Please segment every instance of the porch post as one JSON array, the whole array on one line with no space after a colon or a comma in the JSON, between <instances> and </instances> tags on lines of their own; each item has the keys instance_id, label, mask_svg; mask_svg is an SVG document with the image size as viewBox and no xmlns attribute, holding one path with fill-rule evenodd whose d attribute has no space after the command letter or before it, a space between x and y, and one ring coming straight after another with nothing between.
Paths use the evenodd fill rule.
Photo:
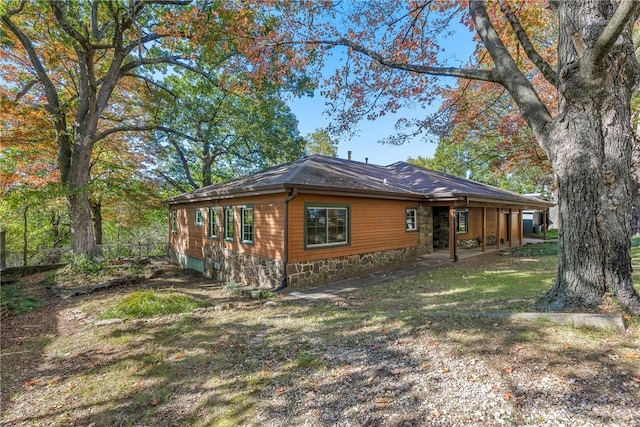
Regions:
<instances>
[{"instance_id":1,"label":"porch post","mask_svg":"<svg viewBox=\"0 0 640 427\"><path fill-rule=\"evenodd\" d=\"M523 230L523 210L519 208L518 213L518 221L519 239L519 243L521 247L524 243Z\"/></svg>"},{"instance_id":2,"label":"porch post","mask_svg":"<svg viewBox=\"0 0 640 427\"><path fill-rule=\"evenodd\" d=\"M450 255L450 259L454 261L456 260L456 254L457 250L456 245L456 213L455 206L450 206L449 213L449 241Z\"/></svg>"},{"instance_id":3,"label":"porch post","mask_svg":"<svg viewBox=\"0 0 640 427\"><path fill-rule=\"evenodd\" d=\"M543 209L542 212L543 233L543 240L546 240L547 219L547 209Z\"/></svg>"},{"instance_id":4,"label":"porch post","mask_svg":"<svg viewBox=\"0 0 640 427\"><path fill-rule=\"evenodd\" d=\"M512 208L509 208L509 219L507 222L508 229L507 230L507 234L509 246L509 248L511 248L513 239L512 232L513 227L512 226L513 219L512 212Z\"/></svg>"},{"instance_id":5,"label":"porch post","mask_svg":"<svg viewBox=\"0 0 640 427\"><path fill-rule=\"evenodd\" d=\"M483 207L482 210L482 252L486 252L486 207Z\"/></svg>"},{"instance_id":6,"label":"porch post","mask_svg":"<svg viewBox=\"0 0 640 427\"><path fill-rule=\"evenodd\" d=\"M501 216L501 208L496 208L496 216L497 214L496 223L496 249L500 250L500 236Z\"/></svg>"}]
</instances>

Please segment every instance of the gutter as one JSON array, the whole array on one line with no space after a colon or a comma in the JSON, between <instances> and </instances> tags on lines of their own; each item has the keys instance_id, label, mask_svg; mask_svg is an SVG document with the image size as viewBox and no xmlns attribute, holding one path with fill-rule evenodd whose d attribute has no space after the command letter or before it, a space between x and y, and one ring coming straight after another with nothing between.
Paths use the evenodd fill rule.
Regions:
<instances>
[{"instance_id":1,"label":"gutter","mask_svg":"<svg viewBox=\"0 0 640 427\"><path fill-rule=\"evenodd\" d=\"M282 272L283 277L279 287L273 291L277 292L283 290L287 285L287 276L288 254L288 212L288 208L289 202L297 196L298 192L298 188L294 187L291 193L285 198L284 203L284 238L283 247Z\"/></svg>"}]
</instances>

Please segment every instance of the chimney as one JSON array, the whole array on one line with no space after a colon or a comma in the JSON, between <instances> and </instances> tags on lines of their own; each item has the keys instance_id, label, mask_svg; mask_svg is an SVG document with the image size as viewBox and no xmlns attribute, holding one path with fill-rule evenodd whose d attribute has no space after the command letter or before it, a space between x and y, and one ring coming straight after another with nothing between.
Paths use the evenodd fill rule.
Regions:
<instances>
[{"instance_id":1,"label":"chimney","mask_svg":"<svg viewBox=\"0 0 640 427\"><path fill-rule=\"evenodd\" d=\"M352 152L350 149L347 154L348 154L348 160L352 160Z\"/></svg>"},{"instance_id":2,"label":"chimney","mask_svg":"<svg viewBox=\"0 0 640 427\"><path fill-rule=\"evenodd\" d=\"M368 163L368 157L365 158L365 163L369 164Z\"/></svg>"}]
</instances>

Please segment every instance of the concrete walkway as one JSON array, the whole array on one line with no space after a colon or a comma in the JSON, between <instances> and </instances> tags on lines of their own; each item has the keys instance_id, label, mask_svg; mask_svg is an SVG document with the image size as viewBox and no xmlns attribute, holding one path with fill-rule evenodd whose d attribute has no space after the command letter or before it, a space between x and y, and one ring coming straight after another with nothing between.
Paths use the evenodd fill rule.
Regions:
<instances>
[{"instance_id":1,"label":"concrete walkway","mask_svg":"<svg viewBox=\"0 0 640 427\"><path fill-rule=\"evenodd\" d=\"M419 260L409 265L404 266L367 274L352 278L348 278L306 289L289 291L285 289L282 294L297 298L312 300L329 300L334 299L342 294L354 291L365 286L376 285L384 282L414 275L439 266L445 265L449 265L453 263L450 259L448 249L435 250L432 254L422 255ZM475 257L499 251L509 250L509 247L502 246L500 249L488 248L483 253L481 248L460 250L458 252L458 260ZM524 239L525 244L543 243L546 241L539 239Z\"/></svg>"}]
</instances>

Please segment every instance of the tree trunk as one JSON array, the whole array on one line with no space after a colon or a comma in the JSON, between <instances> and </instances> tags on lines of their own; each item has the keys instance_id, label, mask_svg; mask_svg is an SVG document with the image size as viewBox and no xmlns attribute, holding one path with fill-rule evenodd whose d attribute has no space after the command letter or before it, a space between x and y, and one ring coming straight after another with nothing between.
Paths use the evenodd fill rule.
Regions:
<instances>
[{"instance_id":1,"label":"tree trunk","mask_svg":"<svg viewBox=\"0 0 640 427\"><path fill-rule=\"evenodd\" d=\"M102 245L103 243L102 238L103 240L103 228L101 210L101 202L91 202L92 219L93 225L96 243L96 245Z\"/></svg>"},{"instance_id":2,"label":"tree trunk","mask_svg":"<svg viewBox=\"0 0 640 427\"><path fill-rule=\"evenodd\" d=\"M71 228L71 245L74 254L84 254L94 258L97 254L96 240L91 217L91 206L88 194L88 185L93 143L93 135L95 135L95 127L93 123L89 124L82 123L90 136L85 137L79 136L76 141L70 162L71 166L65 183L67 187L67 203L69 211ZM93 122L97 122L97 118L94 118Z\"/></svg>"},{"instance_id":3,"label":"tree trunk","mask_svg":"<svg viewBox=\"0 0 640 427\"><path fill-rule=\"evenodd\" d=\"M23 266L27 267L28 261L28 217L27 213L30 206L26 204L23 211Z\"/></svg>"},{"instance_id":4,"label":"tree trunk","mask_svg":"<svg viewBox=\"0 0 640 427\"><path fill-rule=\"evenodd\" d=\"M630 248L630 227L632 200L631 173L633 137L630 104L638 70L628 27L601 63L592 68L585 68L585 62L591 46L603 29L596 22L607 22L615 8L601 8L598 3L585 2L560 2L559 17L561 31L559 42L560 78L558 115L549 126L548 154L551 160L558 189L559 226L560 232L558 273L555 286L542 300L550 309L558 310L573 307L597 307L603 303L608 292L630 312L640 314L640 297L634 287L632 278Z\"/></svg>"}]
</instances>

